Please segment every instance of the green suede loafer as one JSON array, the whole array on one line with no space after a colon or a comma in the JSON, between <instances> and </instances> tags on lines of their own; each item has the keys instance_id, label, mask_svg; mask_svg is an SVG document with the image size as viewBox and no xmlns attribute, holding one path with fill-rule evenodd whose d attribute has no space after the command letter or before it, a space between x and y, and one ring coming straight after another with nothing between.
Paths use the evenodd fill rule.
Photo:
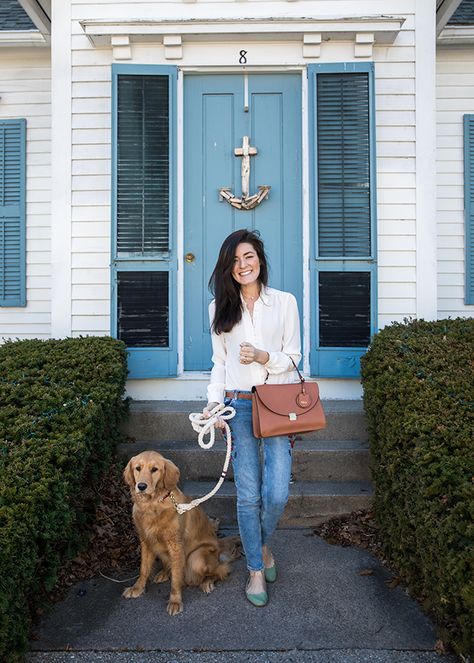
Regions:
<instances>
[{"instance_id":1,"label":"green suede loafer","mask_svg":"<svg viewBox=\"0 0 474 663\"><path fill-rule=\"evenodd\" d=\"M275 561L271 567L265 567L264 570L265 579L266 581L271 583L276 581L277 577L277 570Z\"/></svg>"},{"instance_id":2,"label":"green suede loafer","mask_svg":"<svg viewBox=\"0 0 474 663\"><path fill-rule=\"evenodd\" d=\"M257 607L264 607L268 602L268 595L266 591L264 591L257 593L250 593L247 588L248 588L250 581L250 577L247 582L246 589L245 593L248 600L251 604Z\"/></svg>"},{"instance_id":3,"label":"green suede loafer","mask_svg":"<svg viewBox=\"0 0 474 663\"><path fill-rule=\"evenodd\" d=\"M267 592L261 592L257 594L253 594L246 591L246 596L249 602L253 605L257 607L264 607L268 602L268 596Z\"/></svg>"}]
</instances>

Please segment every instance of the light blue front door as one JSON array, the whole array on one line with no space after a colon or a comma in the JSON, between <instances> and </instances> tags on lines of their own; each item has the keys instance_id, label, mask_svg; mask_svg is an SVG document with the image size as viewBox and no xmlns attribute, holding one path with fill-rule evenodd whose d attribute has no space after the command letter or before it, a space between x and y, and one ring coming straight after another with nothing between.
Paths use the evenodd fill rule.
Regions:
<instances>
[{"instance_id":1,"label":"light blue front door","mask_svg":"<svg viewBox=\"0 0 474 663\"><path fill-rule=\"evenodd\" d=\"M226 75L188 75L184 83L184 254L188 257L184 264L184 369L190 371L208 370L211 366L211 348L209 330L208 305L212 297L208 289L208 282L218 255L219 248L226 236L238 228L259 229L265 245L270 264L270 286L294 293L302 312L302 285L303 279L302 244L301 120L301 77L297 74L230 74ZM239 198L242 194L241 157L234 155L234 149L242 147L244 135L249 137L249 146L257 149L257 153L250 157L249 195L258 193L258 186L271 185L270 196L251 211L235 209L219 195L220 188L227 187Z\"/></svg>"}]
</instances>

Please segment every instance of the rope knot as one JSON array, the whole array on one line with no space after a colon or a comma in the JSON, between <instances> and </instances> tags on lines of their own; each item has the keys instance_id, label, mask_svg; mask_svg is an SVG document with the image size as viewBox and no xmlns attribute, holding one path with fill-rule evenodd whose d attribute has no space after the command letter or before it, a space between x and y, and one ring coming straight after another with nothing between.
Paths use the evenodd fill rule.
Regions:
<instances>
[{"instance_id":1,"label":"rope knot","mask_svg":"<svg viewBox=\"0 0 474 663\"><path fill-rule=\"evenodd\" d=\"M224 428L226 433L227 451L222 473L220 478L215 487L208 494L189 503L174 504L178 514L182 514L197 506L201 503L209 499L218 491L224 480L226 475L230 460L232 441L230 427L227 421L231 419L235 416L235 409L220 403L211 410L208 417L202 413L190 413L189 416L193 429L198 433L198 440L200 447L207 450L213 446L215 441L215 425L219 419L224 420ZM206 443L204 437L209 434L209 439Z\"/></svg>"}]
</instances>

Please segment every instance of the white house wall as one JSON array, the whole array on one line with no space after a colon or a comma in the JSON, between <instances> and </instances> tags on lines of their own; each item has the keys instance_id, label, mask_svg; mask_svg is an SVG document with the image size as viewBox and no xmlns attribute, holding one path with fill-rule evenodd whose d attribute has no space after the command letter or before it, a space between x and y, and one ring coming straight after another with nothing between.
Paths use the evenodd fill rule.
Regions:
<instances>
[{"instance_id":1,"label":"white house wall","mask_svg":"<svg viewBox=\"0 0 474 663\"><path fill-rule=\"evenodd\" d=\"M26 168L26 293L27 307L0 307L0 341L10 338L48 338L51 334L51 162L51 68L49 50L41 48L20 49L2 48L0 52L0 119L11 119L26 118Z\"/></svg>"},{"instance_id":2,"label":"white house wall","mask_svg":"<svg viewBox=\"0 0 474 663\"><path fill-rule=\"evenodd\" d=\"M437 217L438 239L438 317L474 316L474 306L465 305L465 248L463 158L463 114L474 114L474 45L470 47L449 47L439 48L437 54Z\"/></svg>"}]
</instances>

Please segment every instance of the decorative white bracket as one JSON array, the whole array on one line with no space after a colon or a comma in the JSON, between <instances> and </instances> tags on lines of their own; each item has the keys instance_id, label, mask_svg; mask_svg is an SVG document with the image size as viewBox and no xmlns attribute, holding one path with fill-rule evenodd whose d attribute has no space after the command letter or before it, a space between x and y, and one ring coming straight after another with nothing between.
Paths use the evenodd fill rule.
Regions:
<instances>
[{"instance_id":1,"label":"decorative white bracket","mask_svg":"<svg viewBox=\"0 0 474 663\"><path fill-rule=\"evenodd\" d=\"M303 58L319 58L321 54L321 47L322 37L321 33L316 33L312 34L303 34Z\"/></svg>"},{"instance_id":2,"label":"decorative white bracket","mask_svg":"<svg viewBox=\"0 0 474 663\"><path fill-rule=\"evenodd\" d=\"M355 37L354 53L354 57L359 58L372 58L373 46L375 42L374 33L357 33Z\"/></svg>"},{"instance_id":3,"label":"decorative white bracket","mask_svg":"<svg viewBox=\"0 0 474 663\"><path fill-rule=\"evenodd\" d=\"M111 35L111 43L113 54L113 58L116 60L128 60L132 58L130 39L128 35Z\"/></svg>"},{"instance_id":4,"label":"decorative white bracket","mask_svg":"<svg viewBox=\"0 0 474 663\"><path fill-rule=\"evenodd\" d=\"M182 39L180 35L164 35L163 40L163 44L165 48L165 59L171 60L182 59L183 55L182 46Z\"/></svg>"}]
</instances>

